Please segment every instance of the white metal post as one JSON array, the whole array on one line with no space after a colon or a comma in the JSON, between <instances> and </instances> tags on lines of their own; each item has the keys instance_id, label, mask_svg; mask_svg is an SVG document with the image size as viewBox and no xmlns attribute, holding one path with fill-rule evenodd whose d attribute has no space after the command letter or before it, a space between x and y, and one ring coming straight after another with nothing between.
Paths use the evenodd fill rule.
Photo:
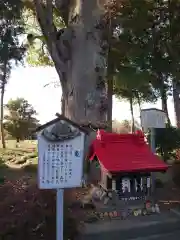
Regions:
<instances>
[{"instance_id":1,"label":"white metal post","mask_svg":"<svg viewBox=\"0 0 180 240\"><path fill-rule=\"evenodd\" d=\"M63 218L64 210L63 212L64 206L64 190L62 189L57 189L56 206L56 239L59 240L63 240Z\"/></svg>"}]
</instances>

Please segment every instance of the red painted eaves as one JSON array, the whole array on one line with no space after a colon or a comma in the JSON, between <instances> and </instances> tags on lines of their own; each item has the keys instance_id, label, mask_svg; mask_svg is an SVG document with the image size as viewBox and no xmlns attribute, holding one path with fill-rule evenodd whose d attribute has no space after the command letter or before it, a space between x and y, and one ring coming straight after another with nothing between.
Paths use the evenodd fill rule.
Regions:
<instances>
[{"instance_id":1,"label":"red painted eaves","mask_svg":"<svg viewBox=\"0 0 180 240\"><path fill-rule=\"evenodd\" d=\"M126 172L143 171L147 172L160 171L166 171L168 167L159 157L154 154L146 143L144 137L143 133L139 131L138 133L134 134L122 134L108 133L104 131L99 130L97 134L99 139L95 139L92 143L89 159L93 160L96 155L100 162L104 167L106 169L110 172Z\"/></svg>"}]
</instances>

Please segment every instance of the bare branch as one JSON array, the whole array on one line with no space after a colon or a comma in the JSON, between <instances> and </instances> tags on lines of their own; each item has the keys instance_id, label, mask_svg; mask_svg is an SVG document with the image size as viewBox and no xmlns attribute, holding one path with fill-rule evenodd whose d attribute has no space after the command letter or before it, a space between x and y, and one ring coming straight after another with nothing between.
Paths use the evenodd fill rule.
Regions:
<instances>
[{"instance_id":1,"label":"bare branch","mask_svg":"<svg viewBox=\"0 0 180 240\"><path fill-rule=\"evenodd\" d=\"M54 24L53 17L53 7L52 0L46 0L46 6L45 10L46 14L45 13L46 19L46 24L48 24L48 27L50 31L49 34L53 36L54 37L56 37L57 31L57 30Z\"/></svg>"},{"instance_id":2,"label":"bare branch","mask_svg":"<svg viewBox=\"0 0 180 240\"><path fill-rule=\"evenodd\" d=\"M60 77L62 88L64 88L65 81L64 77L66 70L66 65L63 61L62 59L57 45L56 36L57 33L56 28L53 22L52 0L47 0L47 4L46 6L44 5L43 4L41 0L34 0L34 3L36 11L38 21L41 28L41 30L46 40L47 46L50 54L52 58L55 65L57 71Z\"/></svg>"},{"instance_id":3,"label":"bare branch","mask_svg":"<svg viewBox=\"0 0 180 240\"><path fill-rule=\"evenodd\" d=\"M72 1L68 0L55 0L55 5L58 10L59 11L61 16L63 20L67 27L68 23L69 13L70 2Z\"/></svg>"},{"instance_id":4,"label":"bare branch","mask_svg":"<svg viewBox=\"0 0 180 240\"><path fill-rule=\"evenodd\" d=\"M43 55L47 55L45 51L45 48L47 51L47 48L46 43L42 41L41 46L40 48Z\"/></svg>"},{"instance_id":5,"label":"bare branch","mask_svg":"<svg viewBox=\"0 0 180 240\"><path fill-rule=\"evenodd\" d=\"M53 25L53 7L52 0L46 0L47 12L47 16L49 20L49 24L52 25Z\"/></svg>"}]
</instances>

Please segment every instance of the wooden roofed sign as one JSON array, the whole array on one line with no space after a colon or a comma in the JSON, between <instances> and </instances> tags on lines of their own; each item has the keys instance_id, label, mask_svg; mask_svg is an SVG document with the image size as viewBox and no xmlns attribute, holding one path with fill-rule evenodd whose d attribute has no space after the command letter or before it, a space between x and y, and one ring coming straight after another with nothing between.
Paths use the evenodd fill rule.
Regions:
<instances>
[{"instance_id":1,"label":"wooden roofed sign","mask_svg":"<svg viewBox=\"0 0 180 240\"><path fill-rule=\"evenodd\" d=\"M83 164L84 152L84 148L85 134L89 134L87 130L76 123L70 120L59 114L56 114L57 118L37 128L36 131L38 132L37 136L38 142L38 184L40 189L57 189L56 210L56 240L63 240L63 204L64 199L63 194L63 188L69 188L78 187L82 185Z\"/></svg>"},{"instance_id":2,"label":"wooden roofed sign","mask_svg":"<svg viewBox=\"0 0 180 240\"><path fill-rule=\"evenodd\" d=\"M84 144L85 134L87 134L87 130L75 123L59 114L57 118L37 128L38 136L38 153L39 157L38 162L38 178L39 188L43 189L47 189L68 188L77 187L81 186L83 170Z\"/></svg>"}]
</instances>

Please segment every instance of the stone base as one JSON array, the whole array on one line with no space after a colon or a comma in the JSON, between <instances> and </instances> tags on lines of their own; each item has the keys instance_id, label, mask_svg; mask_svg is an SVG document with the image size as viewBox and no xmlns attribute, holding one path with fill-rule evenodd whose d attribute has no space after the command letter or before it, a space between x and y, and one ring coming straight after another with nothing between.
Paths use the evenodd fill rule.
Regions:
<instances>
[{"instance_id":1,"label":"stone base","mask_svg":"<svg viewBox=\"0 0 180 240\"><path fill-rule=\"evenodd\" d=\"M101 239L106 240L120 240L118 239L125 240L138 238L142 238L146 239L148 236L156 234L165 234L170 232L179 230L180 221L180 217L173 213L169 212L165 212L158 215L145 216L141 216L137 218L129 218L125 220L97 221L99 222L86 224L83 232L79 239L86 240L97 240Z\"/></svg>"},{"instance_id":2,"label":"stone base","mask_svg":"<svg viewBox=\"0 0 180 240\"><path fill-rule=\"evenodd\" d=\"M149 215L153 215L158 213L160 212L157 205L156 207L153 202L151 198L150 201L151 203L149 207L146 206L145 200L129 200L127 201L121 200L120 201L115 192L110 193L110 196L106 195L108 194L101 195L98 187L92 187L92 188L82 201L82 207L86 209L92 209L93 211L93 215L89 218L88 216L87 222L92 222L100 220L105 220L107 221L115 219L125 219L133 217Z\"/></svg>"}]
</instances>

